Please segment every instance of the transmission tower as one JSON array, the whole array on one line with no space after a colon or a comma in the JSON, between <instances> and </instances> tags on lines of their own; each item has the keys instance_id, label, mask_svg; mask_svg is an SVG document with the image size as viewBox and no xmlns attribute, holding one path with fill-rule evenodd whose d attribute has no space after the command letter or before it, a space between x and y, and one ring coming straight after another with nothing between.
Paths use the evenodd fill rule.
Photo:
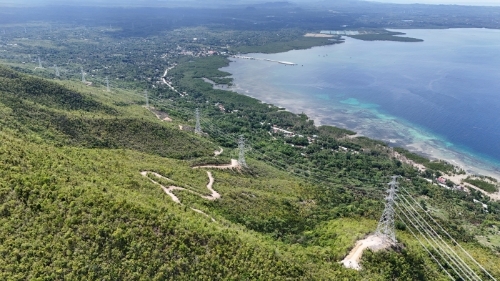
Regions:
<instances>
[{"instance_id":1,"label":"transmission tower","mask_svg":"<svg viewBox=\"0 0 500 281\"><path fill-rule=\"evenodd\" d=\"M202 132L200 122L200 115L199 108L196 108L195 115L196 120L195 131L196 134L201 134Z\"/></svg>"},{"instance_id":2,"label":"transmission tower","mask_svg":"<svg viewBox=\"0 0 500 281\"><path fill-rule=\"evenodd\" d=\"M56 77L60 77L60 73L58 68L56 64L55 66L54 64L55 72Z\"/></svg>"},{"instance_id":3,"label":"transmission tower","mask_svg":"<svg viewBox=\"0 0 500 281\"><path fill-rule=\"evenodd\" d=\"M39 67L38 65L39 68L43 68L42 65L40 57L38 57L38 59Z\"/></svg>"},{"instance_id":4,"label":"transmission tower","mask_svg":"<svg viewBox=\"0 0 500 281\"><path fill-rule=\"evenodd\" d=\"M245 140L243 136L244 135L240 135L240 137L238 143L239 151L239 155L238 164L242 167L248 167L245 160Z\"/></svg>"},{"instance_id":5,"label":"transmission tower","mask_svg":"<svg viewBox=\"0 0 500 281\"><path fill-rule=\"evenodd\" d=\"M109 79L107 76L106 79L107 92L110 92Z\"/></svg>"},{"instance_id":6,"label":"transmission tower","mask_svg":"<svg viewBox=\"0 0 500 281\"><path fill-rule=\"evenodd\" d=\"M84 70L83 72L83 67L81 67L82 82L85 83L86 82L85 75Z\"/></svg>"},{"instance_id":7,"label":"transmission tower","mask_svg":"<svg viewBox=\"0 0 500 281\"><path fill-rule=\"evenodd\" d=\"M148 94L147 90L144 91L146 102L146 106L149 110L149 101Z\"/></svg>"},{"instance_id":8,"label":"transmission tower","mask_svg":"<svg viewBox=\"0 0 500 281\"><path fill-rule=\"evenodd\" d=\"M394 208L395 199L398 186L397 179L400 176L391 176L392 180L389 184L388 195L385 199L386 200L385 204L385 208L377 227L375 234L376 235L383 238L383 239L392 244L396 243L394 220L395 211Z\"/></svg>"}]
</instances>

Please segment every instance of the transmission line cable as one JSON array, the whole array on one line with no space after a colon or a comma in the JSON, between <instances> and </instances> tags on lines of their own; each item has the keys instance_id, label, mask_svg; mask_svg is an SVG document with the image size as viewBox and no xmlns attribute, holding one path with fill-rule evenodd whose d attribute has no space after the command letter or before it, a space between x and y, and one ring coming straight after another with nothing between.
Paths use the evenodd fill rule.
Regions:
<instances>
[{"instance_id":1,"label":"transmission line cable","mask_svg":"<svg viewBox=\"0 0 500 281\"><path fill-rule=\"evenodd\" d=\"M399 220L403 222L407 228L414 237L427 252L434 260L440 267L450 278L451 280L455 280L455 279L443 266L439 261L426 246L422 243L421 239L417 237L415 233L411 230L410 226L406 223L404 221L398 213L396 213L396 215L399 219Z\"/></svg>"},{"instance_id":2,"label":"transmission line cable","mask_svg":"<svg viewBox=\"0 0 500 281\"><path fill-rule=\"evenodd\" d=\"M464 280L466 279L460 275L456 269L457 268L468 280L472 280L469 276L463 269L462 267L457 264L457 263L443 247L435 238L429 231L426 227L422 225L421 221L417 218L415 216L410 209L407 208L405 204L398 203L405 209L405 213L412 217L412 221L416 222L416 223L428 236L439 249L446 257L445 259L441 254L443 258L448 264L455 272L459 276Z\"/></svg>"},{"instance_id":3,"label":"transmission line cable","mask_svg":"<svg viewBox=\"0 0 500 281\"><path fill-rule=\"evenodd\" d=\"M401 195L400 197L404 199L408 205L409 206L410 206L415 213L420 219L420 220L424 222L427 226L442 243L446 245L453 255L455 261L461 265L461 267L465 267L465 271L469 272L472 276L480 280L482 279L463 261L463 260L444 240L432 227L420 214L406 198L405 196Z\"/></svg>"},{"instance_id":4,"label":"transmission line cable","mask_svg":"<svg viewBox=\"0 0 500 281\"><path fill-rule=\"evenodd\" d=\"M453 265L451 265L449 261L443 256L442 252L435 248L437 247L432 243L431 243L426 235L424 235L420 228L416 226L413 220L408 217L407 212L400 207L401 203L396 202L395 206L399 209L401 213L405 216L410 223L419 233L434 250L434 251L438 253L441 258L455 273L458 276L463 280L465 280L458 272Z\"/></svg>"},{"instance_id":5,"label":"transmission line cable","mask_svg":"<svg viewBox=\"0 0 500 281\"><path fill-rule=\"evenodd\" d=\"M431 216L421 207L405 188L401 189L417 204L432 221L449 237L452 242L456 244L473 262L480 268L493 280L498 281L493 276L466 251L449 233Z\"/></svg>"}]
</instances>

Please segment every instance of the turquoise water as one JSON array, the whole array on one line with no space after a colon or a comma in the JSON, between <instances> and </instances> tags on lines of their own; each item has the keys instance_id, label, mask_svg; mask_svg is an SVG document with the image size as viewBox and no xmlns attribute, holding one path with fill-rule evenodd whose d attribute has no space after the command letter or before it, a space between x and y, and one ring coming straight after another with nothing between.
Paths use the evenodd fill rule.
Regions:
<instances>
[{"instance_id":1,"label":"turquoise water","mask_svg":"<svg viewBox=\"0 0 500 281\"><path fill-rule=\"evenodd\" d=\"M446 30L404 30L409 36L424 39L423 43L381 42L366 42L349 38L342 44L276 54L249 54L254 57L293 62L298 66L289 66L265 61L236 59L231 65L223 70L233 74L236 91L286 108L297 113L304 112L321 124L328 124L348 128L370 137L380 139L431 156L447 160L474 172L500 175L500 31L484 29L450 29Z\"/></svg>"}]
</instances>

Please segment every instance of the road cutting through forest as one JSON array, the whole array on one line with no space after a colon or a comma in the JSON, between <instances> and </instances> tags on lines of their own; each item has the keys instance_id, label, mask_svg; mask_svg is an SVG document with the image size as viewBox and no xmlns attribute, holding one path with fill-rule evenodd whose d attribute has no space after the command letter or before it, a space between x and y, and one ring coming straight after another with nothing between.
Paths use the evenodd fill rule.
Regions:
<instances>
[{"instance_id":1,"label":"road cutting through forest","mask_svg":"<svg viewBox=\"0 0 500 281\"><path fill-rule=\"evenodd\" d=\"M174 183L174 181L155 172L147 171L142 171L140 174L148 179L155 184L160 186L165 193L170 196L170 197L175 203L182 204L181 200L172 192L178 190L184 190L201 197L201 198L212 201L221 198L221 195L217 191L213 189L213 185L215 180L211 172L207 170L207 174L209 181L206 187L211 192L210 195L203 195L195 191L186 188L180 187L173 185L167 187L161 183L147 176L150 174L157 178L162 179L166 181ZM227 165L217 165L199 166L193 167L193 169L204 168L226 169L239 168L238 160L231 159L231 164ZM207 214L202 211L197 209L191 208L195 212L202 214L210 218L215 222L215 219L211 217ZM222 147L221 152L222 154Z\"/></svg>"}]
</instances>

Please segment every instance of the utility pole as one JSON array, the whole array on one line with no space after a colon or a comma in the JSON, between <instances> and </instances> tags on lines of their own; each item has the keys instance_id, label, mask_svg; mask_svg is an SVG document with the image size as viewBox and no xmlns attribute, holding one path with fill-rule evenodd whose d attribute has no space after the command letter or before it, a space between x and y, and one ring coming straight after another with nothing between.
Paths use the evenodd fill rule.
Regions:
<instances>
[{"instance_id":1,"label":"utility pole","mask_svg":"<svg viewBox=\"0 0 500 281\"><path fill-rule=\"evenodd\" d=\"M240 135L238 143L239 151L239 155L238 164L242 167L248 168L246 167L248 167L245 160L245 140L243 136L244 135Z\"/></svg>"},{"instance_id":2,"label":"utility pole","mask_svg":"<svg viewBox=\"0 0 500 281\"><path fill-rule=\"evenodd\" d=\"M200 115L199 108L196 108L195 115L196 119L195 132L196 134L200 134L202 133L201 129L200 120Z\"/></svg>"},{"instance_id":3,"label":"utility pole","mask_svg":"<svg viewBox=\"0 0 500 281\"><path fill-rule=\"evenodd\" d=\"M109 79L106 75L106 80L107 92L110 92Z\"/></svg>"},{"instance_id":4,"label":"utility pole","mask_svg":"<svg viewBox=\"0 0 500 281\"><path fill-rule=\"evenodd\" d=\"M394 208L395 201L398 185L397 178L400 176L391 176L392 179L390 183L388 183L389 187L387 191L388 195L385 199L386 200L385 204L385 208L383 213L378 224L375 234L376 235L382 238L386 241L392 244L396 243L394 220L395 211Z\"/></svg>"}]
</instances>

